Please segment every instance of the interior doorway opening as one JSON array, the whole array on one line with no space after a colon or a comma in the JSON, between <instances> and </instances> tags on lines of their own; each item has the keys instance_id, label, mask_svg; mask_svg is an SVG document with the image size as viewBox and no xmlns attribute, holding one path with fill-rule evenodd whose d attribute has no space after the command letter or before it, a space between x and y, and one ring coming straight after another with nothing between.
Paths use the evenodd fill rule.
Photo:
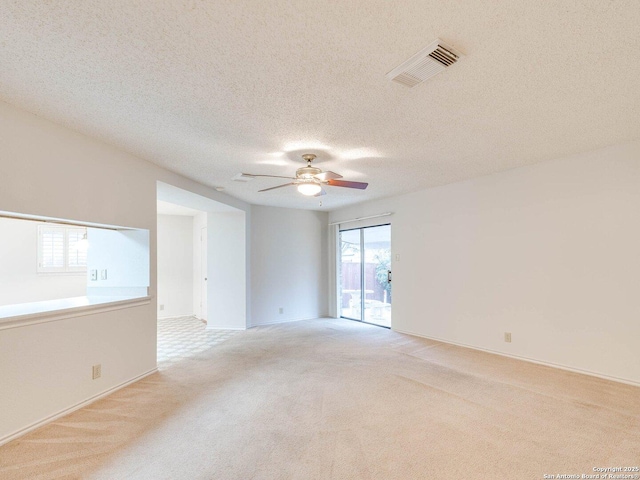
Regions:
<instances>
[{"instance_id":1,"label":"interior doorway opening","mask_svg":"<svg viewBox=\"0 0 640 480\"><path fill-rule=\"evenodd\" d=\"M391 284L392 280L391 265L391 224L386 224L378 226L341 230L339 239L340 253L339 264L340 268L338 273L340 302L340 317L391 328L391 311L392 297Z\"/></svg>"},{"instance_id":2,"label":"interior doorway opening","mask_svg":"<svg viewBox=\"0 0 640 480\"><path fill-rule=\"evenodd\" d=\"M167 361L170 356L183 357L192 352L195 343L208 344L216 331L245 330L247 325L246 254L246 215L244 211L162 182L157 182L157 277L156 290L158 322L158 362Z\"/></svg>"},{"instance_id":3,"label":"interior doorway opening","mask_svg":"<svg viewBox=\"0 0 640 480\"><path fill-rule=\"evenodd\" d=\"M206 238L202 238L207 229L207 212L164 201L158 199L157 210L157 294L158 318L186 317L193 316L206 321L207 292L206 285L207 271Z\"/></svg>"}]
</instances>

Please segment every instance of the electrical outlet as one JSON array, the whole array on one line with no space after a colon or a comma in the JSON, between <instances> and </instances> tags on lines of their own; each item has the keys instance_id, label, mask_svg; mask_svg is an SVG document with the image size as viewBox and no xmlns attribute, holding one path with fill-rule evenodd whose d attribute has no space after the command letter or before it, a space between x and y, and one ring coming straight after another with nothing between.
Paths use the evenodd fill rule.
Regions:
<instances>
[{"instance_id":1,"label":"electrical outlet","mask_svg":"<svg viewBox=\"0 0 640 480\"><path fill-rule=\"evenodd\" d=\"M107 280L107 270L105 269L103 270L101 270L101 280Z\"/></svg>"},{"instance_id":2,"label":"electrical outlet","mask_svg":"<svg viewBox=\"0 0 640 480\"><path fill-rule=\"evenodd\" d=\"M283 314L284 313L284 309L285 308L281 307L279 309L279 314Z\"/></svg>"},{"instance_id":3,"label":"electrical outlet","mask_svg":"<svg viewBox=\"0 0 640 480\"><path fill-rule=\"evenodd\" d=\"M98 365L93 365L92 370L92 379L97 379L101 377L101 364L96 364Z\"/></svg>"},{"instance_id":4,"label":"electrical outlet","mask_svg":"<svg viewBox=\"0 0 640 480\"><path fill-rule=\"evenodd\" d=\"M164 305L162 304L160 305L159 306L159 310L162 311L164 310Z\"/></svg>"},{"instance_id":5,"label":"electrical outlet","mask_svg":"<svg viewBox=\"0 0 640 480\"><path fill-rule=\"evenodd\" d=\"M511 334L510 332L505 332L504 335L504 341L508 343L511 343L512 339Z\"/></svg>"}]
</instances>

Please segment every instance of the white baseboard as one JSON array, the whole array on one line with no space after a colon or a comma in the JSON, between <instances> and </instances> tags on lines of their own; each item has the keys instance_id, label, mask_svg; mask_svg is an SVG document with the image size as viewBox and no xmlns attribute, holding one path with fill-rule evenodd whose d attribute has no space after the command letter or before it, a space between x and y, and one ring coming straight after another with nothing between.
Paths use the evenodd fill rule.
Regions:
<instances>
[{"instance_id":1,"label":"white baseboard","mask_svg":"<svg viewBox=\"0 0 640 480\"><path fill-rule=\"evenodd\" d=\"M424 335L409 331L397 329L392 326L392 330L401 333L437 341L449 344L493 354L525 361L532 363L591 376L639 387L640 387L640 382L624 378L612 376L591 371L554 363L533 359L528 357L500 352L493 350L461 343L443 339L436 337Z\"/></svg>"},{"instance_id":2,"label":"white baseboard","mask_svg":"<svg viewBox=\"0 0 640 480\"><path fill-rule=\"evenodd\" d=\"M156 316L158 317L156 318L160 320L163 319L170 319L177 318L192 317L200 319L197 316L192 313L189 314L175 315Z\"/></svg>"},{"instance_id":3,"label":"white baseboard","mask_svg":"<svg viewBox=\"0 0 640 480\"><path fill-rule=\"evenodd\" d=\"M227 326L211 325L207 323L206 328L208 330L233 330L235 331L246 330L246 327L231 327Z\"/></svg>"},{"instance_id":4,"label":"white baseboard","mask_svg":"<svg viewBox=\"0 0 640 480\"><path fill-rule=\"evenodd\" d=\"M261 326L265 326L279 324L295 322L307 320L311 320L323 318L327 318L327 315L316 316L303 318L289 319L272 321L261 323L253 324L248 328L253 328Z\"/></svg>"},{"instance_id":5,"label":"white baseboard","mask_svg":"<svg viewBox=\"0 0 640 480\"><path fill-rule=\"evenodd\" d=\"M0 446L9 442L28 433L53 421L70 413L86 406L100 399L109 395L118 390L138 381L147 376L157 372L157 367L151 370L122 383L108 389L74 405L18 430L10 434L0 438Z\"/></svg>"}]
</instances>

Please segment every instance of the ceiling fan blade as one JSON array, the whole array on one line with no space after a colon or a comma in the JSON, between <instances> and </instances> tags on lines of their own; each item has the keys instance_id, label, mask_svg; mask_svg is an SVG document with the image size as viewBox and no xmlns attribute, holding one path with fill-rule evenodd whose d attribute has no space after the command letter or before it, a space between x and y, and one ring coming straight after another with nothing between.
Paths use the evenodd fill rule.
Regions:
<instances>
[{"instance_id":1,"label":"ceiling fan blade","mask_svg":"<svg viewBox=\"0 0 640 480\"><path fill-rule=\"evenodd\" d=\"M316 197L317 197L326 195L326 191L323 189L321 189L321 191L315 195L313 196Z\"/></svg>"},{"instance_id":2,"label":"ceiling fan blade","mask_svg":"<svg viewBox=\"0 0 640 480\"><path fill-rule=\"evenodd\" d=\"M327 180L342 178L342 176L334 172L328 171L313 176L321 181L329 181Z\"/></svg>"},{"instance_id":3,"label":"ceiling fan blade","mask_svg":"<svg viewBox=\"0 0 640 480\"><path fill-rule=\"evenodd\" d=\"M297 184L293 182L291 183L285 184L269 188L261 190L258 192L263 192L280 188L292 185L296 185Z\"/></svg>"},{"instance_id":4,"label":"ceiling fan blade","mask_svg":"<svg viewBox=\"0 0 640 480\"><path fill-rule=\"evenodd\" d=\"M369 183L359 182L339 180L330 179L328 182L328 185L333 186L352 188L361 189L366 189Z\"/></svg>"},{"instance_id":5,"label":"ceiling fan blade","mask_svg":"<svg viewBox=\"0 0 640 480\"><path fill-rule=\"evenodd\" d=\"M252 178L257 177L279 178L291 179L295 180L297 178L295 177L282 176L270 175L264 175L254 174L242 173L241 176L244 177Z\"/></svg>"}]
</instances>

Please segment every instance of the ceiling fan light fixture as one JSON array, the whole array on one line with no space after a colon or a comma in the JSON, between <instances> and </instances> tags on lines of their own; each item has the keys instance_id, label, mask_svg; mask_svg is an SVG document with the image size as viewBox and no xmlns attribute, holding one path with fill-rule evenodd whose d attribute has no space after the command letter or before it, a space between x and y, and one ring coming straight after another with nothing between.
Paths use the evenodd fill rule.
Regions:
<instances>
[{"instance_id":1,"label":"ceiling fan light fixture","mask_svg":"<svg viewBox=\"0 0 640 480\"><path fill-rule=\"evenodd\" d=\"M245 173L236 175L233 180L247 181L257 177L278 178L284 178L294 181L284 184L260 190L258 192L265 192L291 186L297 186L298 192L306 196L323 196L327 193L322 187L326 185L338 187L343 187L362 190L367 188L368 183L342 180L342 176L332 171L323 171L319 168L312 166L312 161L316 158L316 154L305 154L301 156L307 165L296 170L295 177L288 176L261 174L249 174Z\"/></svg>"},{"instance_id":2,"label":"ceiling fan light fixture","mask_svg":"<svg viewBox=\"0 0 640 480\"><path fill-rule=\"evenodd\" d=\"M312 196L317 194L322 190L321 186L315 183L302 183L297 186L297 188L298 192L304 195L308 196Z\"/></svg>"}]
</instances>

